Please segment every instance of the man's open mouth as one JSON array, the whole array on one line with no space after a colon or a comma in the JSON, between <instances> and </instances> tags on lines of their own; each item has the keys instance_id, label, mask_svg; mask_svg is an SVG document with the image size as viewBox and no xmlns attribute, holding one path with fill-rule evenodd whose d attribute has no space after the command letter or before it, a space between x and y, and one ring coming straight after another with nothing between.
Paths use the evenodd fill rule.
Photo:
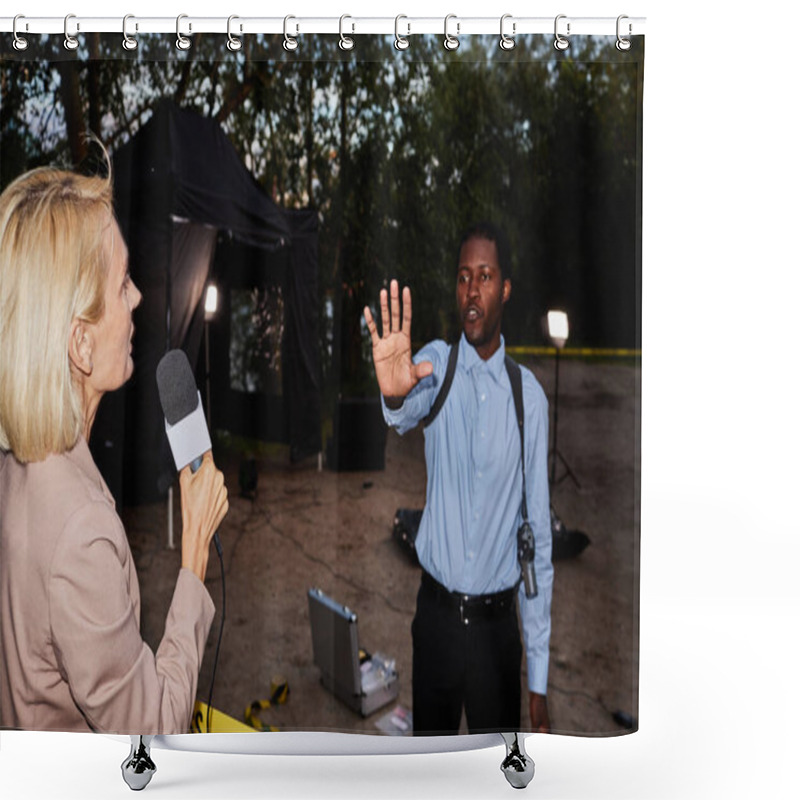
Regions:
<instances>
[{"instance_id":1,"label":"man's open mouth","mask_svg":"<svg viewBox=\"0 0 800 800\"><path fill-rule=\"evenodd\" d=\"M469 307L466 311L463 318L467 321L474 321L480 318L481 314L480 310L475 307Z\"/></svg>"}]
</instances>

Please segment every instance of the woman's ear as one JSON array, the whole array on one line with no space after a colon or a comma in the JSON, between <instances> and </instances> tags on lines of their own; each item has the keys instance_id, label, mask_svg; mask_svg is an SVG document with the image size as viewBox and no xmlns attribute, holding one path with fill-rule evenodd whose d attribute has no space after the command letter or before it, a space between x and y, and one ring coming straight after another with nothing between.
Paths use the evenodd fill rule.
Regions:
<instances>
[{"instance_id":1,"label":"woman's ear","mask_svg":"<svg viewBox=\"0 0 800 800\"><path fill-rule=\"evenodd\" d=\"M73 367L85 376L91 375L93 368L93 340L91 331L85 322L76 318L71 322L68 343L68 357Z\"/></svg>"}]
</instances>

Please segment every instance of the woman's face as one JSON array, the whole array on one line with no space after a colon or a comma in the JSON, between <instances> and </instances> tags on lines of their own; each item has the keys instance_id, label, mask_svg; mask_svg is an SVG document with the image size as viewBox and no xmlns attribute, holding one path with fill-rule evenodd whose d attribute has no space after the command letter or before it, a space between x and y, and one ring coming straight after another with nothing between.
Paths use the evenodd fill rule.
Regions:
<instances>
[{"instance_id":1,"label":"woman's face","mask_svg":"<svg viewBox=\"0 0 800 800\"><path fill-rule=\"evenodd\" d=\"M121 386L129 379L133 372L132 349L133 326L132 313L141 301L141 294L132 281L128 269L128 250L116 221L113 217L106 231L104 244L108 269L105 293L105 306L103 315L94 328L94 342L92 360L93 367L89 380L93 388L99 392L113 391Z\"/></svg>"}]
</instances>

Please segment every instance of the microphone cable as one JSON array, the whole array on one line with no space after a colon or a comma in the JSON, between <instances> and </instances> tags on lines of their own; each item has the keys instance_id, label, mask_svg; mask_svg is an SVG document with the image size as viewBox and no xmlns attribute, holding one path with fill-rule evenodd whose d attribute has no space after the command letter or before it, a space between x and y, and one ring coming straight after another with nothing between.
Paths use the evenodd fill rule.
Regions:
<instances>
[{"instance_id":1,"label":"microphone cable","mask_svg":"<svg viewBox=\"0 0 800 800\"><path fill-rule=\"evenodd\" d=\"M223 559L223 552L221 542L218 533L214 533L213 540L219 558L221 577L222 605L220 626L212 670L212 673L208 696L207 709L206 732L210 733L212 706L211 704L222 637L226 614L226 594L225 573Z\"/></svg>"}]
</instances>

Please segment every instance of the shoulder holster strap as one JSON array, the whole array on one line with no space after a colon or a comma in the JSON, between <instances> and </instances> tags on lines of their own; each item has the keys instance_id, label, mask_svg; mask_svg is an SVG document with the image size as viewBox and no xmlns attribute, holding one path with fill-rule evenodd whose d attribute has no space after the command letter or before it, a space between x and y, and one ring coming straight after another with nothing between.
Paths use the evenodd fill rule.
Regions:
<instances>
[{"instance_id":1,"label":"shoulder holster strap","mask_svg":"<svg viewBox=\"0 0 800 800\"><path fill-rule=\"evenodd\" d=\"M446 399L450 389L455 371L458 353L459 344L459 340L457 340L451 347L448 359L445 376L441 387L427 416L423 418L422 422L423 428L431 424L441 409Z\"/></svg>"},{"instance_id":2,"label":"shoulder holster strap","mask_svg":"<svg viewBox=\"0 0 800 800\"><path fill-rule=\"evenodd\" d=\"M528 517L527 512L525 466L524 437L524 409L522 389L522 380L520 367L510 356L506 355L505 360L505 365L511 386L520 437L521 457L523 489L522 494L521 510L523 521L527 522Z\"/></svg>"}]
</instances>

